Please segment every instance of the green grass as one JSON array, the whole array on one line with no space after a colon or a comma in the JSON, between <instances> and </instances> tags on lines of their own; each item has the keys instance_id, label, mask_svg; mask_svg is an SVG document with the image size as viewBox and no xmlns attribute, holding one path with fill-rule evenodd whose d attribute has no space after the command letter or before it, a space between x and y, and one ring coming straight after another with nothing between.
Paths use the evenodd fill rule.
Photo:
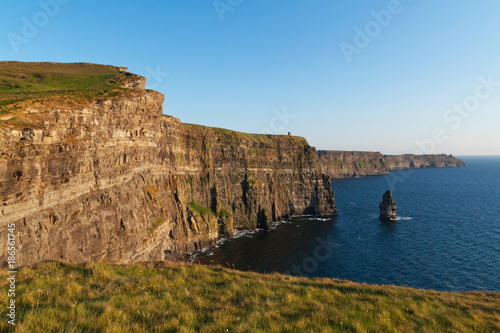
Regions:
<instances>
[{"instance_id":1,"label":"green grass","mask_svg":"<svg viewBox=\"0 0 500 333\"><path fill-rule=\"evenodd\" d=\"M198 214L199 215L203 218L204 218L208 215L212 215L216 217L223 218L228 218L232 216L232 215L229 211L224 208L221 208L218 212L214 212L211 208L202 206L202 205L198 203L194 200L191 200L187 205L189 209L193 212Z\"/></svg>"},{"instance_id":2,"label":"green grass","mask_svg":"<svg viewBox=\"0 0 500 333\"><path fill-rule=\"evenodd\" d=\"M221 218L228 218L232 216L232 214L224 208L221 208L219 212L217 214L218 217Z\"/></svg>"},{"instance_id":3,"label":"green grass","mask_svg":"<svg viewBox=\"0 0 500 333\"><path fill-rule=\"evenodd\" d=\"M185 129L200 136L209 135L215 137L219 137L222 143L249 142L260 144L268 144L278 137L283 140L288 142L293 145L304 148L310 146L305 138L296 136L281 135L263 134L256 134L239 132L222 128L210 127L199 125L186 123L182 123Z\"/></svg>"},{"instance_id":4,"label":"green grass","mask_svg":"<svg viewBox=\"0 0 500 333\"><path fill-rule=\"evenodd\" d=\"M125 94L128 90L123 87L127 81L138 78L137 75L120 71L119 67L81 63L35 63L13 62L0 62L0 115L23 118L21 123L6 122L9 118L0 119L0 126L26 126L32 128L40 127L44 120L43 112L64 105L71 107L83 104L95 100L104 100ZM26 110L37 110L34 114Z\"/></svg>"},{"instance_id":5,"label":"green grass","mask_svg":"<svg viewBox=\"0 0 500 333\"><path fill-rule=\"evenodd\" d=\"M198 203L194 200L191 200L187 205L191 211L198 213L199 215L203 217L208 214L214 215L215 217L215 214L210 208L202 206L202 205Z\"/></svg>"},{"instance_id":6,"label":"green grass","mask_svg":"<svg viewBox=\"0 0 500 333\"><path fill-rule=\"evenodd\" d=\"M117 67L111 66L77 63L34 63L12 62L0 62L0 94L11 94L23 92L39 92L69 90L88 90L108 82L109 80L118 79L122 76L126 76L126 73L120 73Z\"/></svg>"},{"instance_id":7,"label":"green grass","mask_svg":"<svg viewBox=\"0 0 500 333\"><path fill-rule=\"evenodd\" d=\"M22 269L18 274L17 289L17 332L489 332L500 331L500 295L496 293L455 293L418 290L400 287L367 285L324 279L306 279L275 274L269 275L225 269L183 264L138 264L130 266L115 266L103 264L69 265L50 262ZM7 292L1 292L0 331L5 332L13 331L6 319ZM2 289L7 290L7 273L1 272L0 278Z\"/></svg>"}]
</instances>

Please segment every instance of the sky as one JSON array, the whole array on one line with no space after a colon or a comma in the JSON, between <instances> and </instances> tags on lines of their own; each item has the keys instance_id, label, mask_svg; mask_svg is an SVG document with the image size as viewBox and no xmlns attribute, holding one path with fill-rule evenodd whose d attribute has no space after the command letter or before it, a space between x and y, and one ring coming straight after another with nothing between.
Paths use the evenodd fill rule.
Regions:
<instances>
[{"instance_id":1,"label":"sky","mask_svg":"<svg viewBox=\"0 0 500 333\"><path fill-rule=\"evenodd\" d=\"M72 62L87 62L129 67L130 72L148 77L148 88L165 94L164 112L186 122L256 133L303 135L317 149L379 151L385 154L416 153L442 153L458 155L500 155L500 1L443 0L438 2L429 0L352 1L348 0L204 0L99 1L95 0L26 0L13 2L4 1L0 15L0 60Z\"/></svg>"}]
</instances>

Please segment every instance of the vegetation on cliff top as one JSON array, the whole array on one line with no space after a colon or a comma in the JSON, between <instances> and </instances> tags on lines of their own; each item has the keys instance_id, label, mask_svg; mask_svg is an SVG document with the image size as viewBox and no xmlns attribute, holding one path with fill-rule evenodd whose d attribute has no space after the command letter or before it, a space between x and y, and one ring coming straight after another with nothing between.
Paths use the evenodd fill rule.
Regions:
<instances>
[{"instance_id":1,"label":"vegetation on cliff top","mask_svg":"<svg viewBox=\"0 0 500 333\"><path fill-rule=\"evenodd\" d=\"M307 147L309 145L306 139L302 137L285 135L261 134L244 133L226 129L214 127L209 127L201 125L185 123L182 123L185 129L195 135L202 136L208 135L212 137L218 137L222 145L226 144L230 145L239 142L250 142L258 144L269 144L277 137L281 138L283 142L288 142L292 145L299 147Z\"/></svg>"},{"instance_id":2,"label":"vegetation on cliff top","mask_svg":"<svg viewBox=\"0 0 500 333\"><path fill-rule=\"evenodd\" d=\"M138 264L130 266L116 266L104 264L68 265L51 262L21 269L17 277L16 304L16 332L23 332L191 332L458 332L492 332L500 330L500 293L463 293L438 292L391 286L366 285L328 279L308 279L275 274L269 275L196 265L178 264ZM0 308L0 332L15 331L6 321L6 305ZM7 272L0 272L0 284L3 290L7 289ZM0 293L1 304L7 304L7 292Z\"/></svg>"},{"instance_id":3,"label":"vegetation on cliff top","mask_svg":"<svg viewBox=\"0 0 500 333\"><path fill-rule=\"evenodd\" d=\"M119 71L119 68L112 66L99 65L83 63L35 63L13 62L0 62L0 93L6 93L13 94L18 93L41 92L47 91L90 90L106 83L111 79L122 76L126 76L126 74Z\"/></svg>"},{"instance_id":4,"label":"vegetation on cliff top","mask_svg":"<svg viewBox=\"0 0 500 333\"><path fill-rule=\"evenodd\" d=\"M42 114L54 106L68 105L72 106L100 98L109 98L117 96L126 91L123 87L126 82L140 77L124 71L117 67L83 63L35 63L13 62L0 62L0 125L17 125L37 127L43 118Z\"/></svg>"}]
</instances>

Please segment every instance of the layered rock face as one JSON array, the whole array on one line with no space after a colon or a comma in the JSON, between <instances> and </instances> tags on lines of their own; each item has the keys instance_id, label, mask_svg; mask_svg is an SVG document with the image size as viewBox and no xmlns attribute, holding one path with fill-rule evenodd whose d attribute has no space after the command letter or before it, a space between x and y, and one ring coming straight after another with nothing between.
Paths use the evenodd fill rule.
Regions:
<instances>
[{"instance_id":1,"label":"layered rock face","mask_svg":"<svg viewBox=\"0 0 500 333\"><path fill-rule=\"evenodd\" d=\"M358 152L336 151L329 151L319 150L317 153L321 170L332 178L346 178L360 176L364 176L386 174L391 170L396 170L420 168L445 167L458 167L465 166L465 163L459 159L450 155L414 155L410 154L402 155L383 155L379 152Z\"/></svg>"},{"instance_id":2,"label":"layered rock face","mask_svg":"<svg viewBox=\"0 0 500 333\"><path fill-rule=\"evenodd\" d=\"M346 178L359 176L376 175L388 173L384 165L384 156L379 152L359 152L337 151L331 151L319 150L317 153L320 165L323 172L333 178Z\"/></svg>"},{"instance_id":3,"label":"layered rock face","mask_svg":"<svg viewBox=\"0 0 500 333\"><path fill-rule=\"evenodd\" d=\"M220 237L230 237L234 230L266 227L270 222L294 215L337 215L329 177L323 175L317 161L315 150L303 139L298 137L253 135L181 123L178 119L162 115L163 94L144 90L144 81L131 86L137 90L101 101L96 100L83 107L53 107L44 114L45 123L39 128L0 127L0 232L5 236L8 223L16 223L17 249L17 265L21 266L49 259L70 262L80 262L92 260L125 263L169 258L172 253L196 250L213 245ZM0 237L0 257L5 261L8 237Z\"/></svg>"},{"instance_id":4,"label":"layered rock face","mask_svg":"<svg viewBox=\"0 0 500 333\"><path fill-rule=\"evenodd\" d=\"M403 155L384 155L384 161L385 165L388 170L400 170L404 169L425 168L431 168L438 167L436 168L449 167L461 167L465 166L465 163L459 159L451 155L439 154L441 155L418 155L407 154Z\"/></svg>"}]
</instances>

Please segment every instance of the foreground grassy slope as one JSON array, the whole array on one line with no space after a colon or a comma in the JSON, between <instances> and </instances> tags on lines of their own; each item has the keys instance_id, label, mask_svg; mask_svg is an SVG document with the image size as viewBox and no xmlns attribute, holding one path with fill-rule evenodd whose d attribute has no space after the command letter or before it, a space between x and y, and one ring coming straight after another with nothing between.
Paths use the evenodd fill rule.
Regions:
<instances>
[{"instance_id":1,"label":"foreground grassy slope","mask_svg":"<svg viewBox=\"0 0 500 333\"><path fill-rule=\"evenodd\" d=\"M327 279L306 279L275 274L268 275L195 265L173 264L114 266L104 264L66 265L55 263L45 263L20 270L16 302L18 318L16 332L208 332L449 332L500 332L500 293L453 293L418 290L402 287L365 285ZM1 292L0 332L12 330L6 319L7 292ZM2 291L7 289L7 273L1 272L0 277Z\"/></svg>"}]
</instances>

